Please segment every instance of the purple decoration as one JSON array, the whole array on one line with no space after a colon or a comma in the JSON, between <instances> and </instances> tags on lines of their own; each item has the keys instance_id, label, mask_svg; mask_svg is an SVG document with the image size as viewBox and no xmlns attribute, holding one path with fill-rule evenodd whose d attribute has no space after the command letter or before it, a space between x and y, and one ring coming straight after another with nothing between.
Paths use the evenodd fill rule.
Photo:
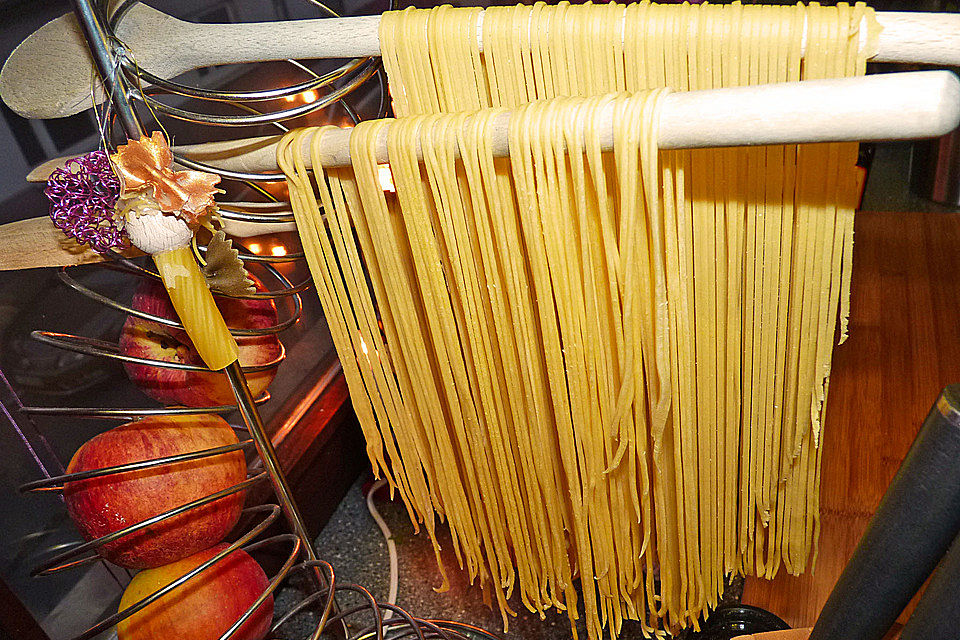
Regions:
<instances>
[{"instance_id":1,"label":"purple decoration","mask_svg":"<svg viewBox=\"0 0 960 640\"><path fill-rule=\"evenodd\" d=\"M112 249L122 249L128 247L128 241L115 216L114 207L120 194L121 186L105 152L98 150L79 157L69 160L63 168L55 170L49 177L44 193L51 201L50 216L55 226L79 242L90 246L99 253L105 253Z\"/></svg>"}]
</instances>

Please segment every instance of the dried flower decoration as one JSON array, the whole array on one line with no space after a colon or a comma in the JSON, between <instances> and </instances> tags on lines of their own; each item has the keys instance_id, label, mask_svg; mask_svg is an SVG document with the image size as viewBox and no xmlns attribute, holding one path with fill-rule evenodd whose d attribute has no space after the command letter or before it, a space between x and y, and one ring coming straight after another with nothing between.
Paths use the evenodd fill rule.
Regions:
<instances>
[{"instance_id":1,"label":"dried flower decoration","mask_svg":"<svg viewBox=\"0 0 960 640\"><path fill-rule=\"evenodd\" d=\"M105 152L98 150L67 161L65 166L54 171L48 179L44 193L51 202L50 216L55 226L72 238L91 247L99 253L128 248L129 243L122 229L124 220L113 213L122 187Z\"/></svg>"},{"instance_id":2,"label":"dried flower decoration","mask_svg":"<svg viewBox=\"0 0 960 640\"><path fill-rule=\"evenodd\" d=\"M172 171L173 155L166 140L161 132L155 130L150 137L142 136L140 140L119 146L116 153L110 157L121 180L123 193L144 190L159 206L161 212L177 214L190 224L195 224L204 216L215 210L214 194L219 192L216 186L221 178L214 174L190 170Z\"/></svg>"}]
</instances>

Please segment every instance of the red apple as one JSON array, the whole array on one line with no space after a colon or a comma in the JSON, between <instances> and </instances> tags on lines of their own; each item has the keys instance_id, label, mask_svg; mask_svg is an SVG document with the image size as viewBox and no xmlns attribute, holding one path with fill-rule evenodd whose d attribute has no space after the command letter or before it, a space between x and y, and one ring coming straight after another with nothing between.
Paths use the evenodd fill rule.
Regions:
<instances>
[{"instance_id":1,"label":"red apple","mask_svg":"<svg viewBox=\"0 0 960 640\"><path fill-rule=\"evenodd\" d=\"M268 584L268 579L261 567L243 549L237 549L215 564L131 616L117 624L118 640L216 640L234 624L265 590ZM228 545L221 544L174 563L137 573L126 589L120 601L120 611L150 595L211 558ZM231 638L235 640L259 640L267 634L273 617L273 599L271 594L256 610Z\"/></svg>"},{"instance_id":2,"label":"red apple","mask_svg":"<svg viewBox=\"0 0 960 640\"><path fill-rule=\"evenodd\" d=\"M164 404L176 404L194 407L235 404L235 398L225 374L220 373L182 370L125 362L124 366L131 380L147 395ZM203 362L185 331L129 315L123 327L119 343L123 355L202 366ZM277 325L278 316L275 304L270 299L243 299L215 296L216 303L229 328L258 329ZM159 281L145 280L136 290L131 307L172 321L178 318L167 293ZM237 337L240 364L246 366L262 365L277 359L283 351L276 335ZM254 397L259 396L273 380L276 371L274 367L267 370L247 374L247 382ZM258 281L258 290L264 290Z\"/></svg>"},{"instance_id":3,"label":"red apple","mask_svg":"<svg viewBox=\"0 0 960 640\"><path fill-rule=\"evenodd\" d=\"M95 539L242 482L246 476L246 465L242 450L135 471L109 475L66 483L63 492L69 515L86 540ZM75 453L67 469L69 474L235 444L239 441L232 428L217 415L149 417L122 425L92 438ZM99 548L101 556L118 565L131 568L157 567L186 557L221 541L237 523L243 507L244 495L242 490L130 534Z\"/></svg>"}]
</instances>

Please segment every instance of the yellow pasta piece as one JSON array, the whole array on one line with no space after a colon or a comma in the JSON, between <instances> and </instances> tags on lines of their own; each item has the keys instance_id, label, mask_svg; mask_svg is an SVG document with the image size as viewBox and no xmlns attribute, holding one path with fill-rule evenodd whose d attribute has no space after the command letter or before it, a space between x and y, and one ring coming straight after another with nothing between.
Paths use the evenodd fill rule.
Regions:
<instances>
[{"instance_id":1,"label":"yellow pasta piece","mask_svg":"<svg viewBox=\"0 0 960 640\"><path fill-rule=\"evenodd\" d=\"M189 246L155 253L153 259L164 286L177 313L203 361L210 369L221 370L238 359L238 347L217 307Z\"/></svg>"},{"instance_id":2,"label":"yellow pasta piece","mask_svg":"<svg viewBox=\"0 0 960 640\"><path fill-rule=\"evenodd\" d=\"M445 519L460 566L494 594L506 622L513 594L522 606L542 616L549 607L566 609L573 623L581 614L591 639L636 618L647 635L694 626L715 606L730 573L800 573L816 559L822 430L835 328L846 334L853 231L855 144L657 152L655 131L662 87L677 91L861 74L879 31L870 8L854 6L663 5L645 2L591 4L390 11L382 17L379 37L397 121L360 124L352 134L350 170L319 168L318 132L288 134L281 156L306 253L377 473L385 475L430 537ZM385 134L397 195L384 194L377 183L376 140ZM510 157L494 158L491 139L508 107ZM601 129L613 122L613 151L601 152ZM314 181L299 151L306 143L313 149Z\"/></svg>"}]
</instances>

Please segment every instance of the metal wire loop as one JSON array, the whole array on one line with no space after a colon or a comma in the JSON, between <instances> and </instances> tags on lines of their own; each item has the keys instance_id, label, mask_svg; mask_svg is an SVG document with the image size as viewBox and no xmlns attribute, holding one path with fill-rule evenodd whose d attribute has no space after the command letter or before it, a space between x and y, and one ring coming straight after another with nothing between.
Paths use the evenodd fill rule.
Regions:
<instances>
[{"instance_id":1,"label":"metal wire loop","mask_svg":"<svg viewBox=\"0 0 960 640\"><path fill-rule=\"evenodd\" d=\"M166 93L204 100L227 102L257 102L274 100L327 86L362 66L370 58L356 58L320 76L295 84L273 89L242 91L225 91L187 85L159 77L136 65L126 54L125 49L117 49L121 55L121 68L132 85L145 81Z\"/></svg>"},{"instance_id":2,"label":"metal wire loop","mask_svg":"<svg viewBox=\"0 0 960 640\"><path fill-rule=\"evenodd\" d=\"M263 268L280 281L289 285L283 289L245 294L228 294L218 293L217 296L241 299L271 299L288 296L296 296L311 287L312 279L308 277L301 283L294 285L275 268L269 264L262 264ZM100 266L117 271L126 272L160 282L159 274L153 270L139 265L127 258L115 252L107 253L111 260L99 264ZM301 305L299 298L295 304Z\"/></svg>"},{"instance_id":3,"label":"metal wire loop","mask_svg":"<svg viewBox=\"0 0 960 640\"><path fill-rule=\"evenodd\" d=\"M150 83L170 93L204 100L231 101L237 102L271 100L326 86L354 70L365 62L375 60L371 58L356 58L345 63L321 76L317 76L310 80L284 87L265 90L243 91L222 91L187 85L162 78L138 67L128 54L122 42L114 37L113 42L115 52L121 60L121 66L129 81L134 84L140 79L145 79ZM113 11L108 21L111 31L115 32L125 16L140 0L126 0ZM311 0L311 4L321 9L331 17L337 18L342 16L325 5Z\"/></svg>"},{"instance_id":4,"label":"metal wire loop","mask_svg":"<svg viewBox=\"0 0 960 640\"><path fill-rule=\"evenodd\" d=\"M425 640L429 638L442 638L450 640L470 640L468 633L493 640L498 640L496 636L474 626L451 621L418 619L399 606L379 602L362 586L350 583L337 583L333 567L325 560L301 562L290 572L320 568L326 573L330 588L317 590L302 599L273 624L270 632L274 634L297 614L322 600L322 615L317 627L319 633L336 623L341 622L350 617L362 614L373 614L374 622L348 637L352 640L359 640L363 638L383 638L387 628L392 633L406 630L403 634L390 636L392 640L409 636ZM351 591L359 595L365 602L342 610L334 615L329 615L335 592ZM391 611L397 616L385 620L381 611Z\"/></svg>"},{"instance_id":5,"label":"metal wire loop","mask_svg":"<svg viewBox=\"0 0 960 640\"><path fill-rule=\"evenodd\" d=\"M218 405L203 407L159 407L137 408L49 407L26 406L19 408L22 413L34 415L67 416L82 418L117 419L127 421L141 417L163 415L195 415L221 413L231 413L237 410L237 405ZM254 400L256 405L260 405L268 401L272 396L266 391Z\"/></svg>"},{"instance_id":6,"label":"metal wire loop","mask_svg":"<svg viewBox=\"0 0 960 640\"><path fill-rule=\"evenodd\" d=\"M265 263L272 264L294 262L305 258L305 253L299 252L289 253L277 256L271 255L258 255L245 250L241 245L237 247L240 258L245 262ZM197 253L206 255L207 247L197 245Z\"/></svg>"},{"instance_id":7,"label":"metal wire loop","mask_svg":"<svg viewBox=\"0 0 960 640\"><path fill-rule=\"evenodd\" d=\"M245 222L268 223L295 222L295 218L287 202L276 202L254 203L244 203L243 207L229 203L218 203L219 216L226 219ZM273 213L267 212L261 213L251 212L251 208L269 209L274 208L280 211Z\"/></svg>"},{"instance_id":8,"label":"metal wire loop","mask_svg":"<svg viewBox=\"0 0 960 640\"><path fill-rule=\"evenodd\" d=\"M302 116L326 107L338 101L353 91L376 73L379 66L379 61L369 61L363 63L354 73L348 84L335 89L313 101L292 107L271 112L241 115L206 114L172 106L157 99L137 88L131 87L129 91L130 97L145 103L158 112L183 121L212 124L222 126L247 126L267 124L289 120Z\"/></svg>"},{"instance_id":9,"label":"metal wire loop","mask_svg":"<svg viewBox=\"0 0 960 640\"><path fill-rule=\"evenodd\" d=\"M19 492L24 493L34 491L61 491L66 482L74 482L111 475L126 473L154 468L165 465L196 460L220 455L248 448L254 441L248 440L229 445L146 460L92 470L65 474L26 483L19 487Z\"/></svg>"},{"instance_id":10,"label":"metal wire loop","mask_svg":"<svg viewBox=\"0 0 960 640\"><path fill-rule=\"evenodd\" d=\"M379 62L372 61L362 64L347 84L319 97L313 101L278 111L243 115L229 115L205 114L171 106L136 88L129 89L130 97L145 103L156 111L177 119L189 122L212 124L222 126L246 126L268 124L294 119L326 107L340 100L378 72Z\"/></svg>"},{"instance_id":11,"label":"metal wire loop","mask_svg":"<svg viewBox=\"0 0 960 640\"><path fill-rule=\"evenodd\" d=\"M326 628L329 622L330 614L334 611L335 603L334 589L336 582L335 573L331 564L323 560L308 560L298 565L293 569L296 571L303 571L309 568L324 570L328 575L324 576L324 580L318 584L325 585L325 587L319 589L318 593L323 593L324 603L320 617L313 635L311 636L311 640L316 640ZM346 629L345 623L342 623L342 629Z\"/></svg>"},{"instance_id":12,"label":"metal wire loop","mask_svg":"<svg viewBox=\"0 0 960 640\"><path fill-rule=\"evenodd\" d=\"M264 520L237 540L197 567L148 596L121 611L108 617L72 640L87 640L112 627L117 623L139 611L202 572L206 570L237 549L246 545L254 539L276 520L282 511L279 506L270 504L244 509L245 513L269 511ZM299 554L300 549L300 541L296 540L293 553Z\"/></svg>"},{"instance_id":13,"label":"metal wire loop","mask_svg":"<svg viewBox=\"0 0 960 640\"><path fill-rule=\"evenodd\" d=\"M169 510L142 521L97 538L75 546L67 551L56 555L32 571L31 576L49 575L64 570L92 562L101 559L96 554L76 560L72 560L89 551L98 549L119 539L165 520L233 494L238 493L255 484L264 480L268 480L267 473L264 471L237 484Z\"/></svg>"},{"instance_id":14,"label":"metal wire loop","mask_svg":"<svg viewBox=\"0 0 960 640\"><path fill-rule=\"evenodd\" d=\"M135 309L130 306L118 302L83 285L68 274L68 267L62 267L58 274L61 281L72 289L91 299L117 311L168 327L183 330L183 325L178 321ZM275 335L296 324L302 316L302 304L299 296L294 296L294 313L288 318L277 324L266 327L253 329L229 328L230 334L239 337ZM289 282L286 278L282 278L287 282Z\"/></svg>"},{"instance_id":15,"label":"metal wire loop","mask_svg":"<svg viewBox=\"0 0 960 640\"><path fill-rule=\"evenodd\" d=\"M190 159L178 153L173 153L173 157L175 162L191 169L217 174L224 178L241 181L262 182L277 182L285 180L283 173L258 173L234 171L218 167Z\"/></svg>"},{"instance_id":16,"label":"metal wire loop","mask_svg":"<svg viewBox=\"0 0 960 640\"><path fill-rule=\"evenodd\" d=\"M274 536L265 540L254 543L245 547L245 551L250 552L267 545L279 542L293 542L291 551L283 565L262 593L219 639L226 640L234 635L240 628L255 612L277 588L282 580L286 578L295 562L300 551L300 540L296 535L287 533Z\"/></svg>"},{"instance_id":17,"label":"metal wire loop","mask_svg":"<svg viewBox=\"0 0 960 640\"><path fill-rule=\"evenodd\" d=\"M190 371L217 373L204 365L193 365L184 363L135 357L121 353L118 345L97 339L69 334L41 331L34 331L29 335L36 340L48 345L82 354L113 359L133 363L157 367ZM266 371L274 369L285 359L286 353L284 347L281 342L279 355L271 361L257 365L248 365L240 367L246 373L250 373Z\"/></svg>"}]
</instances>

